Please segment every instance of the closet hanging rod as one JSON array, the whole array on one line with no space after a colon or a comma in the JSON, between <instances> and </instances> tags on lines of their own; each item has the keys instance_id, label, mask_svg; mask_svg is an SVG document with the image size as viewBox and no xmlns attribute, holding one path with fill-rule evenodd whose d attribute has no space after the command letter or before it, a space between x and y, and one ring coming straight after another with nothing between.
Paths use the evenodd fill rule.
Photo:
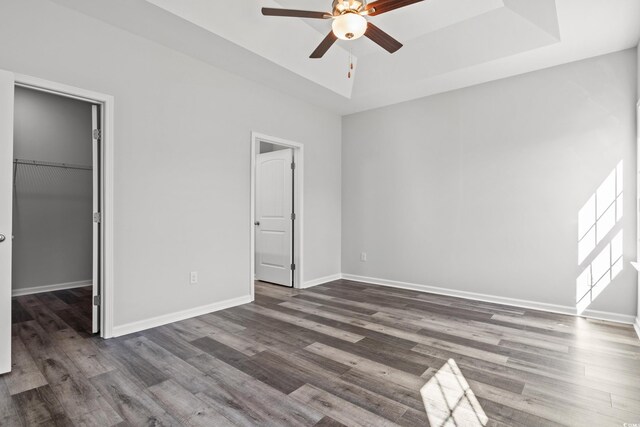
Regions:
<instances>
[{"instance_id":1,"label":"closet hanging rod","mask_svg":"<svg viewBox=\"0 0 640 427\"><path fill-rule=\"evenodd\" d=\"M59 168L81 170L85 170L90 171L94 169L90 166L71 164L50 162L38 161L33 160L15 159L14 161L14 165L33 165L38 166Z\"/></svg>"}]
</instances>

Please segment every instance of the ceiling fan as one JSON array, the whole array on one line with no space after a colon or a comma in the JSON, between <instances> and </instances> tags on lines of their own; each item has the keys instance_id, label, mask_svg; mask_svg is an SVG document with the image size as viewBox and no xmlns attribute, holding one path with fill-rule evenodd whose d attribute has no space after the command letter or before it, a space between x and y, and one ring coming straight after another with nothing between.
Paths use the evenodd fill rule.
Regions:
<instances>
[{"instance_id":1,"label":"ceiling fan","mask_svg":"<svg viewBox=\"0 0 640 427\"><path fill-rule=\"evenodd\" d=\"M262 8L262 15L269 16L293 17L317 19L332 19L332 30L309 57L312 58L321 58L338 39L345 40L354 40L359 38L363 35L379 45L390 53L394 53L401 48L402 44L367 20L364 16L375 16L422 1L424 0L378 0L370 4L365 0L333 0L331 13L300 10L271 8Z\"/></svg>"}]
</instances>

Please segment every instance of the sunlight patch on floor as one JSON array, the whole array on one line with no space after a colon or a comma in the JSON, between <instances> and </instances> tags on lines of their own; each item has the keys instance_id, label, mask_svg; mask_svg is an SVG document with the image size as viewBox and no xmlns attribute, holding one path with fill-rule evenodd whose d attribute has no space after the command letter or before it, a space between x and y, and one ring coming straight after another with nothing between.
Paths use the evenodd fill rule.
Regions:
<instances>
[{"instance_id":1,"label":"sunlight patch on floor","mask_svg":"<svg viewBox=\"0 0 640 427\"><path fill-rule=\"evenodd\" d=\"M473 427L486 425L488 421L487 417L462 373L453 359L449 359L431 379L424 385L420 391L431 427L442 427L465 426Z\"/></svg>"}]
</instances>

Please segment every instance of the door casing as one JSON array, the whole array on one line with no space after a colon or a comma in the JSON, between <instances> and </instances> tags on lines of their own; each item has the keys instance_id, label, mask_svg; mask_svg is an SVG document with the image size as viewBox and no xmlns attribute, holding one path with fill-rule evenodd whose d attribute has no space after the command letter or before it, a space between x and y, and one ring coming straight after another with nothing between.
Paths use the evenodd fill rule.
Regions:
<instances>
[{"instance_id":1,"label":"door casing","mask_svg":"<svg viewBox=\"0 0 640 427\"><path fill-rule=\"evenodd\" d=\"M114 100L113 96L62 84L26 75L14 74L15 86L19 86L100 105L102 137L100 147L100 169L101 173L100 186L100 194L101 218L100 225L100 280L101 284L100 305L100 337L105 338L113 337L114 269L113 263L114 257L113 235L114 163Z\"/></svg>"},{"instance_id":2,"label":"door casing","mask_svg":"<svg viewBox=\"0 0 640 427\"><path fill-rule=\"evenodd\" d=\"M294 173L294 210L296 214L296 218L293 229L294 235L294 246L293 261L296 267L293 274L294 287L299 289L303 287L303 277L304 266L303 247L304 237L303 233L304 215L303 209L304 205L304 144L266 135L256 132L251 132L251 169L250 235L250 287L252 299L255 299L255 286L254 282L255 274L255 235L256 229L255 224L256 170L256 156L259 151L259 146L260 142L266 142L286 147L292 149L295 166Z\"/></svg>"},{"instance_id":3,"label":"door casing","mask_svg":"<svg viewBox=\"0 0 640 427\"><path fill-rule=\"evenodd\" d=\"M101 183L102 179L101 160L101 120L102 116L101 109L101 105L95 104L91 104L92 112L92 164L93 168L92 173L92 181L93 186L92 190L92 210L94 214L101 211ZM101 243L100 245L102 231L101 224L96 222L96 218L92 218L93 222L92 227L93 240L92 245L92 299L101 294ZM92 333L98 333L100 330L100 306L96 306L92 300Z\"/></svg>"}]
</instances>

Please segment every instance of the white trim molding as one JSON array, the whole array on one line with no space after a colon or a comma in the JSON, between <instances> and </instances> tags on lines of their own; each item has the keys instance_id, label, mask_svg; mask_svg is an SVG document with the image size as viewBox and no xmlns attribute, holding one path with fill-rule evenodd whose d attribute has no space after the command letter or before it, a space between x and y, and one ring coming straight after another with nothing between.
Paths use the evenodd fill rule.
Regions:
<instances>
[{"instance_id":1,"label":"white trim molding","mask_svg":"<svg viewBox=\"0 0 640 427\"><path fill-rule=\"evenodd\" d=\"M293 262L296 266L294 272L294 288L299 289L303 287L304 267L304 144L266 135L252 131L251 133L250 186L250 273L251 281L250 286L252 298L255 294L255 235L256 231L255 224L255 204L256 190L255 186L256 166L256 157L259 152L259 146L260 142L265 142L286 147L293 149L294 160L295 164L294 177L295 183L294 206L296 217L294 224L294 245Z\"/></svg>"},{"instance_id":2,"label":"white trim molding","mask_svg":"<svg viewBox=\"0 0 640 427\"><path fill-rule=\"evenodd\" d=\"M300 288L305 289L309 288L334 281L342 279L342 274L338 273L338 274L331 275L315 279L314 279L304 282Z\"/></svg>"},{"instance_id":3,"label":"white trim molding","mask_svg":"<svg viewBox=\"0 0 640 427\"><path fill-rule=\"evenodd\" d=\"M113 337L117 337L179 321L230 308L249 303L254 300L250 295L234 298L206 305L180 311L162 315L147 319L116 326L113 327Z\"/></svg>"},{"instance_id":4,"label":"white trim molding","mask_svg":"<svg viewBox=\"0 0 640 427\"><path fill-rule=\"evenodd\" d=\"M102 137L101 141L102 177L101 197L102 217L100 224L102 243L101 251L100 330L100 337L107 338L112 336L114 305L115 279L114 272L114 194L115 180L114 147L115 143L114 130L114 97L109 95L31 76L19 74L15 74L14 81L16 85L61 96L98 104L102 105Z\"/></svg>"},{"instance_id":5,"label":"white trim molding","mask_svg":"<svg viewBox=\"0 0 640 427\"><path fill-rule=\"evenodd\" d=\"M581 314L573 313L573 315L597 320L602 320L625 324L633 325L635 320L634 315L626 315L610 312L599 311L597 310L586 309Z\"/></svg>"},{"instance_id":6,"label":"white trim molding","mask_svg":"<svg viewBox=\"0 0 640 427\"><path fill-rule=\"evenodd\" d=\"M92 280L85 280L83 281L79 281L56 284L36 286L26 288L12 289L12 297L27 295L56 291L61 290L71 289L88 286L92 285Z\"/></svg>"},{"instance_id":7,"label":"white trim molding","mask_svg":"<svg viewBox=\"0 0 640 427\"><path fill-rule=\"evenodd\" d=\"M562 314L610 321L619 323L630 324L634 324L634 317L630 315L623 315L615 313L597 311L593 310L586 310L580 315L578 315L575 307L552 304L511 298L444 288L377 278L366 277L362 276L342 273L342 278L346 280L418 291L473 300L493 303Z\"/></svg>"},{"instance_id":8,"label":"white trim molding","mask_svg":"<svg viewBox=\"0 0 640 427\"><path fill-rule=\"evenodd\" d=\"M639 338L640 338L640 316L635 318L634 327L635 331Z\"/></svg>"}]
</instances>

